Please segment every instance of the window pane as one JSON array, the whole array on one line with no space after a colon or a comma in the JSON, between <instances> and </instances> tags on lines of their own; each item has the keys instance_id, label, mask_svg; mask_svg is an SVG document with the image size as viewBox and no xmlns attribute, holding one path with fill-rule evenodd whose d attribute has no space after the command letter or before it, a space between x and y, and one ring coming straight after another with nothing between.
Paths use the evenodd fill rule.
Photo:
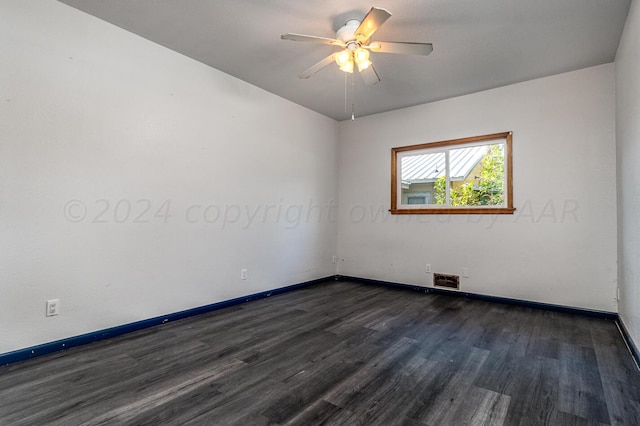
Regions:
<instances>
[{"instance_id":1,"label":"window pane","mask_svg":"<svg viewBox=\"0 0 640 426\"><path fill-rule=\"evenodd\" d=\"M505 180L504 165L504 144L494 144L468 147L450 150L450 192L451 206L504 206L504 184Z\"/></svg>"},{"instance_id":2,"label":"window pane","mask_svg":"<svg viewBox=\"0 0 640 426\"><path fill-rule=\"evenodd\" d=\"M444 204L445 200L444 190L445 186L444 182L445 176L445 152L437 152L435 153L402 156L400 165L401 167L400 173L401 179L401 205L421 205ZM442 181L440 188L441 192L438 192L438 181Z\"/></svg>"}]
</instances>

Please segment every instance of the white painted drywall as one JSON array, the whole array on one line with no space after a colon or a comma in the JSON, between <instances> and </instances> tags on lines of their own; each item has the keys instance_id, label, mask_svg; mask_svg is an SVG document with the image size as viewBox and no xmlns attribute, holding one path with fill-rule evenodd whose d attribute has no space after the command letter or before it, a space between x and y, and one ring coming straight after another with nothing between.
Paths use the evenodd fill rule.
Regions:
<instances>
[{"instance_id":1,"label":"white painted drywall","mask_svg":"<svg viewBox=\"0 0 640 426\"><path fill-rule=\"evenodd\" d=\"M638 0L633 0L616 58L616 118L618 197L618 275L620 290L619 314L632 337L637 348L640 348L640 175L640 5Z\"/></svg>"},{"instance_id":2,"label":"white painted drywall","mask_svg":"<svg viewBox=\"0 0 640 426\"><path fill-rule=\"evenodd\" d=\"M470 268L470 278L461 278L462 291L616 312L616 266L615 121L614 64L599 66L442 101L340 123L339 170L339 196L340 208L338 234L339 274L426 286L431 286L432 275L425 273L425 264L430 263L434 272L462 274L463 268ZM390 149L394 147L513 130L514 195L516 215L478 216L389 215L390 197Z\"/></svg>"},{"instance_id":3,"label":"white painted drywall","mask_svg":"<svg viewBox=\"0 0 640 426\"><path fill-rule=\"evenodd\" d=\"M336 224L328 209L337 199L337 126L336 122L58 2L41 0L0 0L0 224L0 353L334 274L335 266L330 262L336 246ZM45 300L60 298L60 316L45 318ZM240 268L248 268L248 280L240 280Z\"/></svg>"}]
</instances>

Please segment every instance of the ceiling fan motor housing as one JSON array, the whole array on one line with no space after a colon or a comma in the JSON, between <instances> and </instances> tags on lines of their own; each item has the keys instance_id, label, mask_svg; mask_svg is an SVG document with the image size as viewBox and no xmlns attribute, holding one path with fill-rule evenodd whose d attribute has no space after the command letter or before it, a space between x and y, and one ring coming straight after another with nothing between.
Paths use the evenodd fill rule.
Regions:
<instances>
[{"instance_id":1,"label":"ceiling fan motor housing","mask_svg":"<svg viewBox=\"0 0 640 426\"><path fill-rule=\"evenodd\" d=\"M355 41L356 39L355 32L360 25L361 21L356 19L352 19L347 21L344 26L338 29L336 33L336 38L346 44L351 41Z\"/></svg>"}]
</instances>

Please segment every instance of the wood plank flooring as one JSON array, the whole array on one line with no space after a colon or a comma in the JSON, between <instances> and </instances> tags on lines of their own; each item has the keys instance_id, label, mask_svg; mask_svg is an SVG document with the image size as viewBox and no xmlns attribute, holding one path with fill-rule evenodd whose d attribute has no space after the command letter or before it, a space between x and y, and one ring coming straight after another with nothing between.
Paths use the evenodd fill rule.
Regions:
<instances>
[{"instance_id":1,"label":"wood plank flooring","mask_svg":"<svg viewBox=\"0 0 640 426\"><path fill-rule=\"evenodd\" d=\"M465 299L345 282L322 284L160 326L0 368L0 425L96 425L100 424L153 425L306 425L325 424L348 425L640 425L640 376L613 321Z\"/></svg>"}]
</instances>

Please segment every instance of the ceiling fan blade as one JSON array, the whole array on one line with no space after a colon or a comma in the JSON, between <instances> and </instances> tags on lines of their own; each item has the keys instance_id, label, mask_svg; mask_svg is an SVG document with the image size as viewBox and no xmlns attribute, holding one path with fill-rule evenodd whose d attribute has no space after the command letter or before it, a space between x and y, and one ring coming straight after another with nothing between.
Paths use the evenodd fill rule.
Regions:
<instances>
[{"instance_id":1,"label":"ceiling fan blade","mask_svg":"<svg viewBox=\"0 0 640 426\"><path fill-rule=\"evenodd\" d=\"M281 35L281 39L285 40L298 41L312 42L333 45L344 47L345 45L344 43L338 40L329 38L292 33L289 33Z\"/></svg>"},{"instance_id":2,"label":"ceiling fan blade","mask_svg":"<svg viewBox=\"0 0 640 426\"><path fill-rule=\"evenodd\" d=\"M370 66L360 72L360 74L364 81L365 85L369 85L368 86L377 84L380 80L380 79L375 70L372 64Z\"/></svg>"},{"instance_id":3,"label":"ceiling fan blade","mask_svg":"<svg viewBox=\"0 0 640 426\"><path fill-rule=\"evenodd\" d=\"M307 79L328 65L334 62L334 54L332 54L317 63L305 71L299 74L298 77L301 79Z\"/></svg>"},{"instance_id":4,"label":"ceiling fan blade","mask_svg":"<svg viewBox=\"0 0 640 426\"><path fill-rule=\"evenodd\" d=\"M430 43L397 42L383 42L377 41L372 43L368 46L363 46L368 48L374 52L402 54L421 55L428 56L433 50L433 45Z\"/></svg>"},{"instance_id":5,"label":"ceiling fan blade","mask_svg":"<svg viewBox=\"0 0 640 426\"><path fill-rule=\"evenodd\" d=\"M363 20L355 32L355 36L360 43L364 43L369 40L374 33L391 15L387 10L380 8L372 7Z\"/></svg>"}]
</instances>

